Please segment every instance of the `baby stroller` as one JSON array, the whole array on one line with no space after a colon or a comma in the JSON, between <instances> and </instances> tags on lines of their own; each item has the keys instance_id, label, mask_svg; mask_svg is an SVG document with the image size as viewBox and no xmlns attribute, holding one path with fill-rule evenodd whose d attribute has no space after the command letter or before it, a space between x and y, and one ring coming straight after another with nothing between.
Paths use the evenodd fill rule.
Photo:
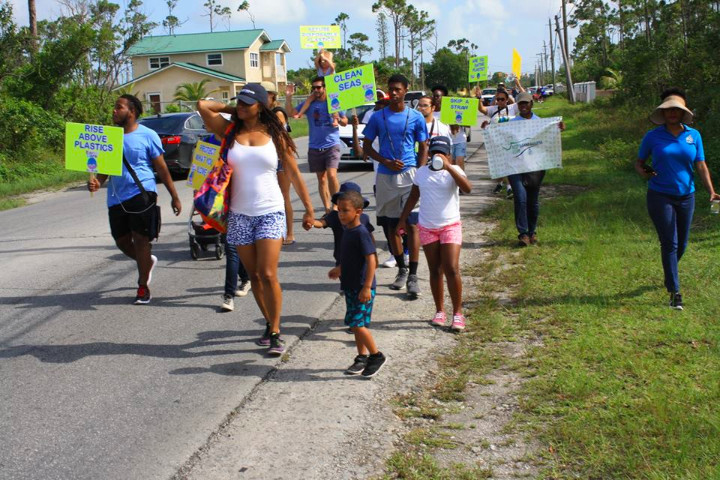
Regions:
<instances>
[{"instance_id":1,"label":"baby stroller","mask_svg":"<svg viewBox=\"0 0 720 480\"><path fill-rule=\"evenodd\" d=\"M188 225L188 230L190 250L191 256L193 260L197 260L200 256L201 251L208 251L210 246L214 246L215 259L220 260L225 256L225 236L213 228L203 222L196 222L192 219L197 215L199 218L199 214L194 208L191 213Z\"/></svg>"}]
</instances>

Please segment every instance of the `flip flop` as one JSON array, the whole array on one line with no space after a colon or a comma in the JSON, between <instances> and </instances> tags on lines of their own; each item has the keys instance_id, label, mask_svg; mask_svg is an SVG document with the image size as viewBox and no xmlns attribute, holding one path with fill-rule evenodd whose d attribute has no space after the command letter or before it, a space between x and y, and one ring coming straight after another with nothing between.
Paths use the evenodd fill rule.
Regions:
<instances>
[{"instance_id":1,"label":"flip flop","mask_svg":"<svg viewBox=\"0 0 720 480\"><path fill-rule=\"evenodd\" d=\"M287 246L294 245L296 242L296 240L291 240L293 241L288 242L285 240L284 239L282 244L283 246Z\"/></svg>"}]
</instances>

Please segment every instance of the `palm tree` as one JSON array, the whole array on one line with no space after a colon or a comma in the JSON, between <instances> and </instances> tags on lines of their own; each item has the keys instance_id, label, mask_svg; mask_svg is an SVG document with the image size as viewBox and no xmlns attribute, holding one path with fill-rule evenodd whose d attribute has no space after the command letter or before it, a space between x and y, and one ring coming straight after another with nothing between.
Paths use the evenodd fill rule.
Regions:
<instances>
[{"instance_id":1,"label":"palm tree","mask_svg":"<svg viewBox=\"0 0 720 480\"><path fill-rule=\"evenodd\" d=\"M185 83L178 86L175 93L174 100L175 101L195 102L204 98L210 94L215 92L218 90L206 91L204 86L211 80L207 79L204 79L199 82Z\"/></svg>"}]
</instances>

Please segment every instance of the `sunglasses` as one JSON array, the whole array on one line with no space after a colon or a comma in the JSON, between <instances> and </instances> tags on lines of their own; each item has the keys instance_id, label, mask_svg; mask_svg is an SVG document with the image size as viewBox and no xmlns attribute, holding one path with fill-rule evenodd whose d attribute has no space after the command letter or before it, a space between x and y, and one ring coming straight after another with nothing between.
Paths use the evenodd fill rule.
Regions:
<instances>
[{"instance_id":1,"label":"sunglasses","mask_svg":"<svg viewBox=\"0 0 720 480\"><path fill-rule=\"evenodd\" d=\"M321 86L312 86L311 89L314 90L321 90L325 87Z\"/></svg>"}]
</instances>

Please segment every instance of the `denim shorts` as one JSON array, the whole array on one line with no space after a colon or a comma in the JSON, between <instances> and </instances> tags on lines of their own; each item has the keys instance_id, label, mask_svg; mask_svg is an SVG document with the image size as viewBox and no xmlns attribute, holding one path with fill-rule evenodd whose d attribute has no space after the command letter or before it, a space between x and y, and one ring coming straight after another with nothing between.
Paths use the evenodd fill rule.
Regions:
<instances>
[{"instance_id":1,"label":"denim shorts","mask_svg":"<svg viewBox=\"0 0 720 480\"><path fill-rule=\"evenodd\" d=\"M459 143L453 144L452 148L452 152L453 158L460 157L465 157L466 155L466 151L467 143L465 142L461 142L463 143Z\"/></svg>"},{"instance_id":2,"label":"denim shorts","mask_svg":"<svg viewBox=\"0 0 720 480\"><path fill-rule=\"evenodd\" d=\"M259 240L266 239L281 239L285 236L286 230L285 212L274 212L258 216L250 216L233 212L231 211L228 216L227 243L234 246L241 245L250 245Z\"/></svg>"},{"instance_id":3,"label":"denim shorts","mask_svg":"<svg viewBox=\"0 0 720 480\"><path fill-rule=\"evenodd\" d=\"M361 302L358 300L359 290L345 290L346 308L346 313L344 321L345 325L349 327L369 327L371 320L371 315L376 291L373 287L371 290L371 299L367 302Z\"/></svg>"}]
</instances>

